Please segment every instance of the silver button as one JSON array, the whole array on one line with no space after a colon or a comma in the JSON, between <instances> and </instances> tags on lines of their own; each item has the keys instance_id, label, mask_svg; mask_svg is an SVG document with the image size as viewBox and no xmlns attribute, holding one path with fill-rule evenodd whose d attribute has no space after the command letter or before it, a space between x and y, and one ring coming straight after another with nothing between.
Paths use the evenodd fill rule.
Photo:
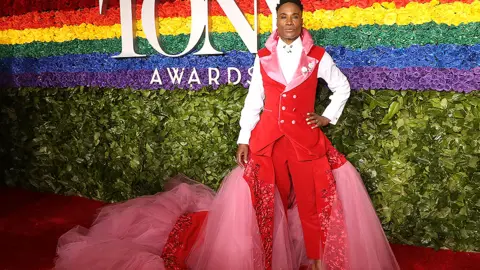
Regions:
<instances>
[{"instance_id":1,"label":"silver button","mask_svg":"<svg viewBox=\"0 0 480 270\"><path fill-rule=\"evenodd\" d=\"M280 123L284 123L284 120L280 120Z\"/></svg>"},{"instance_id":2,"label":"silver button","mask_svg":"<svg viewBox=\"0 0 480 270\"><path fill-rule=\"evenodd\" d=\"M282 106L282 110L285 110L287 108L284 106Z\"/></svg>"},{"instance_id":3,"label":"silver button","mask_svg":"<svg viewBox=\"0 0 480 270\"><path fill-rule=\"evenodd\" d=\"M294 100L297 96L295 95L293 95Z\"/></svg>"},{"instance_id":4,"label":"silver button","mask_svg":"<svg viewBox=\"0 0 480 270\"><path fill-rule=\"evenodd\" d=\"M295 124L297 122L294 120L292 120L292 124Z\"/></svg>"},{"instance_id":5,"label":"silver button","mask_svg":"<svg viewBox=\"0 0 480 270\"><path fill-rule=\"evenodd\" d=\"M288 95L284 94L281 96L285 97Z\"/></svg>"}]
</instances>

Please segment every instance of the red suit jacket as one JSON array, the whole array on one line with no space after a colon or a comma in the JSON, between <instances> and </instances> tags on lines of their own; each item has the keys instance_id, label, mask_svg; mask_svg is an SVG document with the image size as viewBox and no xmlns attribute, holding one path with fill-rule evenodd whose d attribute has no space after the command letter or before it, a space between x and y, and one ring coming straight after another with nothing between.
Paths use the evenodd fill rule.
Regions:
<instances>
[{"instance_id":1,"label":"red suit jacket","mask_svg":"<svg viewBox=\"0 0 480 270\"><path fill-rule=\"evenodd\" d=\"M314 111L317 83L318 65L324 54L324 49L314 45L310 35L305 30L302 34L303 51L299 64L291 82L286 84L275 53L278 38L267 41L266 47L258 52L265 95L264 108L259 121L252 131L249 144L251 153L255 155L271 156L274 142L282 136L286 136L292 143L300 161L313 160L322 157L326 154L326 145L328 141L322 131L318 128L313 129L306 123L307 113Z\"/></svg>"}]
</instances>

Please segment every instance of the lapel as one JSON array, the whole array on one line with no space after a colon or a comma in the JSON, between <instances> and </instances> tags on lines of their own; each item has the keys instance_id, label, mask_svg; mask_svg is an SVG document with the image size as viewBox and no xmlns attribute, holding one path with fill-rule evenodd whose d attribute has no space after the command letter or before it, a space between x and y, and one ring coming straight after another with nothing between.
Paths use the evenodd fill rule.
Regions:
<instances>
[{"instance_id":1,"label":"lapel","mask_svg":"<svg viewBox=\"0 0 480 270\"><path fill-rule=\"evenodd\" d=\"M302 83L306 80L312 75L314 70L316 70L315 68L318 63L318 60L314 58L309 56L304 52L303 51L297 68L292 79L284 91L285 92L289 91L293 89Z\"/></svg>"},{"instance_id":2,"label":"lapel","mask_svg":"<svg viewBox=\"0 0 480 270\"><path fill-rule=\"evenodd\" d=\"M277 51L276 52L279 37L277 31L273 32L267 40L265 47L271 53L268 55L260 58L260 62L264 70L270 78L285 86L286 82L278 60L278 56Z\"/></svg>"},{"instance_id":3,"label":"lapel","mask_svg":"<svg viewBox=\"0 0 480 270\"><path fill-rule=\"evenodd\" d=\"M276 50L279 37L277 31L271 34L266 43L265 47L271 53L268 55L260 58L260 60L262 67L269 77L281 84L286 86L284 93L296 87L308 79L315 69L316 65L318 64L318 60L312 57L308 56L308 54L313 46L313 39L307 30L303 27L300 39L301 37L303 49L298 66L291 81L287 84L278 61L278 55Z\"/></svg>"},{"instance_id":4,"label":"lapel","mask_svg":"<svg viewBox=\"0 0 480 270\"><path fill-rule=\"evenodd\" d=\"M284 91L285 92L289 91L293 89L302 83L311 76L315 68L319 61L315 58L308 55L313 46L313 40L311 36L307 30L303 27L301 36L303 49L302 52L299 63L292 79Z\"/></svg>"}]
</instances>

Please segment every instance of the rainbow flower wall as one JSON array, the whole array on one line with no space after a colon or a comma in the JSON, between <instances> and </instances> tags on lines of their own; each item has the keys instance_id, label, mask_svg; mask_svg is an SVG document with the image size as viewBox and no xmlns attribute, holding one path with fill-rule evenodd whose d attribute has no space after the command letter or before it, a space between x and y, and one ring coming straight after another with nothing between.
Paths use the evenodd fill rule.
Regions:
<instances>
[{"instance_id":1,"label":"rainbow flower wall","mask_svg":"<svg viewBox=\"0 0 480 270\"><path fill-rule=\"evenodd\" d=\"M230 22L216 2L210 3L211 29L211 40L214 47L226 53L220 56L195 56L191 54L178 58L165 57L152 49L144 37L140 20L141 1L137 1L137 34L140 53L147 54L145 58L115 59L111 57L121 51L120 9L118 1L112 1L103 16L99 14L98 2L90 0L62 1L38 0L11 0L0 3L0 87L39 87L44 88L85 86L142 89L200 89L208 84L208 68L219 68L221 74L218 83L213 83L213 89L227 82L227 67L237 67L242 74L240 83L247 87L249 78L248 70L253 64L254 55L249 53ZM444 91L471 92L480 89L480 0L451 1L447 0L419 1L331 1L305 1L304 26L310 30L317 44L324 46L350 81L353 89L435 90ZM190 31L190 2L176 0L157 4L159 29L162 39L162 47L169 52L181 52L186 46ZM261 43L265 41L271 30L271 15L264 1L259 1L259 31ZM253 22L253 1L236 0L249 21ZM169 77L168 68L185 68L182 81L173 82ZM195 67L201 83L187 84L188 78ZM155 69L159 70L163 85L150 82Z\"/></svg>"}]
</instances>

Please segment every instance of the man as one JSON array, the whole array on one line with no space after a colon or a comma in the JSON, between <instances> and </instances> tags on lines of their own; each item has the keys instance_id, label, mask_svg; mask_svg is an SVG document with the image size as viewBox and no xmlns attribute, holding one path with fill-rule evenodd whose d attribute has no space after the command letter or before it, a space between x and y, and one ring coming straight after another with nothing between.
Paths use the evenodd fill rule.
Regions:
<instances>
[{"instance_id":1,"label":"man","mask_svg":"<svg viewBox=\"0 0 480 270\"><path fill-rule=\"evenodd\" d=\"M320 269L326 232L325 228L329 218L328 203L321 196L332 184L326 152L329 142L320 128L337 122L350 95L350 87L346 78L335 65L331 57L323 48L313 45L313 41L307 30L302 27L303 22L302 17L303 7L300 0L281 0L277 7L277 29L268 40L264 49L260 50L255 60L253 76L241 115L240 123L241 129L238 140L237 163L245 169L245 178L250 185L256 206L257 218L262 236L266 258L266 269L270 269L271 253L272 215L266 210L273 202L273 193L278 189L283 205L287 210L291 191L295 193L303 231L308 258L315 261L313 269ZM332 92L330 104L320 116L314 112L314 107L318 78L324 79Z\"/></svg>"}]
</instances>

